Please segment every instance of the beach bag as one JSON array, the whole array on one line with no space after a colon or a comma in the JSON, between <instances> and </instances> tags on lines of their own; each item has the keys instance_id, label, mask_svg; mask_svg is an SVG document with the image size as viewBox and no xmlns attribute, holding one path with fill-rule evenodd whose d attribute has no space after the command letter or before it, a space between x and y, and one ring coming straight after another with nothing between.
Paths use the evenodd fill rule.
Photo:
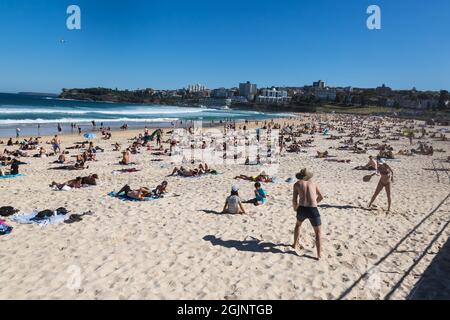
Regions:
<instances>
[{"instance_id":1,"label":"beach bag","mask_svg":"<svg viewBox=\"0 0 450 320\"><path fill-rule=\"evenodd\" d=\"M0 221L0 235L6 235L10 233L11 233L13 228L12 227L5 224L5 221L1 220Z\"/></svg>"},{"instance_id":2,"label":"beach bag","mask_svg":"<svg viewBox=\"0 0 450 320\"><path fill-rule=\"evenodd\" d=\"M33 218L29 220L35 221L38 221L47 219L53 216L54 216L54 211L50 210L45 210L37 213L37 215Z\"/></svg>"},{"instance_id":3,"label":"beach bag","mask_svg":"<svg viewBox=\"0 0 450 320\"><path fill-rule=\"evenodd\" d=\"M12 215L20 211L15 209L14 208L9 206L5 206L0 208L0 216L7 217Z\"/></svg>"},{"instance_id":4,"label":"beach bag","mask_svg":"<svg viewBox=\"0 0 450 320\"><path fill-rule=\"evenodd\" d=\"M69 212L66 208L62 207L57 209L56 210L56 215L65 215L69 213Z\"/></svg>"}]
</instances>

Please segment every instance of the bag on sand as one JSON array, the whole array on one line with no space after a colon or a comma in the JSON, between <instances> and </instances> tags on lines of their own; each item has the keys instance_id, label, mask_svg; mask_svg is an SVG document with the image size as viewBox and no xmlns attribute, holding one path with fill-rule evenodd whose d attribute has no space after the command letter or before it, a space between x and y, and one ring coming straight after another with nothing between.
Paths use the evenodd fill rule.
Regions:
<instances>
[{"instance_id":1,"label":"bag on sand","mask_svg":"<svg viewBox=\"0 0 450 320\"><path fill-rule=\"evenodd\" d=\"M19 212L19 210L13 209L15 208L9 206L5 206L0 208L0 216L5 217L7 217Z\"/></svg>"}]
</instances>

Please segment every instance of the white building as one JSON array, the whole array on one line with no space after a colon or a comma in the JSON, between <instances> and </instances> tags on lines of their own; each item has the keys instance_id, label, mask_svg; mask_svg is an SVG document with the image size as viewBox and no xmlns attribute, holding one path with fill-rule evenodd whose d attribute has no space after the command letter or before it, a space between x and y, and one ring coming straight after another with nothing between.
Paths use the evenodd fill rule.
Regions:
<instances>
[{"instance_id":1,"label":"white building","mask_svg":"<svg viewBox=\"0 0 450 320\"><path fill-rule=\"evenodd\" d=\"M278 90L274 88L269 89L267 88L262 90L262 94L257 97L257 101L258 103L269 104L282 104L289 103L291 98L288 96L288 92L285 90Z\"/></svg>"},{"instance_id":2,"label":"white building","mask_svg":"<svg viewBox=\"0 0 450 320\"><path fill-rule=\"evenodd\" d=\"M187 89L188 91L188 92L192 93L196 93L205 91L207 89L206 86L200 84L196 84L194 85L189 85Z\"/></svg>"}]
</instances>

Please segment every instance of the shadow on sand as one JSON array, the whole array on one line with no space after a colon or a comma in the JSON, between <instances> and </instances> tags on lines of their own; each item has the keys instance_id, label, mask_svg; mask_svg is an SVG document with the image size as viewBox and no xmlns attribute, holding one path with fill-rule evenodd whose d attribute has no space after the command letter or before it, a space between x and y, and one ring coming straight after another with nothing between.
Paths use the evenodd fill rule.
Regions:
<instances>
[{"instance_id":1,"label":"shadow on sand","mask_svg":"<svg viewBox=\"0 0 450 320\"><path fill-rule=\"evenodd\" d=\"M414 287L408 297L409 300L450 300L450 237L446 243L442 248L425 272L423 273L421 278Z\"/></svg>"},{"instance_id":2,"label":"shadow on sand","mask_svg":"<svg viewBox=\"0 0 450 320\"><path fill-rule=\"evenodd\" d=\"M341 210L354 209L361 209L361 207L357 207L349 205L333 205L323 204L318 206L320 207L318 208L325 209L337 209Z\"/></svg>"},{"instance_id":3,"label":"shadow on sand","mask_svg":"<svg viewBox=\"0 0 450 320\"><path fill-rule=\"evenodd\" d=\"M249 240L239 241L241 240L223 240L212 235L208 235L202 239L209 242L214 246L221 246L229 249L233 248L239 251L246 252L264 253L283 254L287 254L294 255L299 257L311 259L316 260L316 258L308 255L304 255L300 256L293 250L291 250L291 245L281 244L275 244L268 242L264 242L256 238L252 238ZM286 252L278 248L290 248Z\"/></svg>"}]
</instances>

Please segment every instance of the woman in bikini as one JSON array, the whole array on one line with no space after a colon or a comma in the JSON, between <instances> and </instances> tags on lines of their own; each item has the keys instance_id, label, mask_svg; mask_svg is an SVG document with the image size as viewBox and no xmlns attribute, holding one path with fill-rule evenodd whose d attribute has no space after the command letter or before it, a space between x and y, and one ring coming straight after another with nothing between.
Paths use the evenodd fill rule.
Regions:
<instances>
[{"instance_id":1,"label":"woman in bikini","mask_svg":"<svg viewBox=\"0 0 450 320\"><path fill-rule=\"evenodd\" d=\"M390 166L386 164L385 160L380 160L380 164L378 167L378 172L381 176L376 190L369 205L369 208L371 208L376 199L383 189L387 190L386 191L388 202L388 210L386 211L390 212L391 210L392 199L391 194L391 188L393 182L394 184L394 173ZM376 175L375 173L373 176Z\"/></svg>"}]
</instances>

